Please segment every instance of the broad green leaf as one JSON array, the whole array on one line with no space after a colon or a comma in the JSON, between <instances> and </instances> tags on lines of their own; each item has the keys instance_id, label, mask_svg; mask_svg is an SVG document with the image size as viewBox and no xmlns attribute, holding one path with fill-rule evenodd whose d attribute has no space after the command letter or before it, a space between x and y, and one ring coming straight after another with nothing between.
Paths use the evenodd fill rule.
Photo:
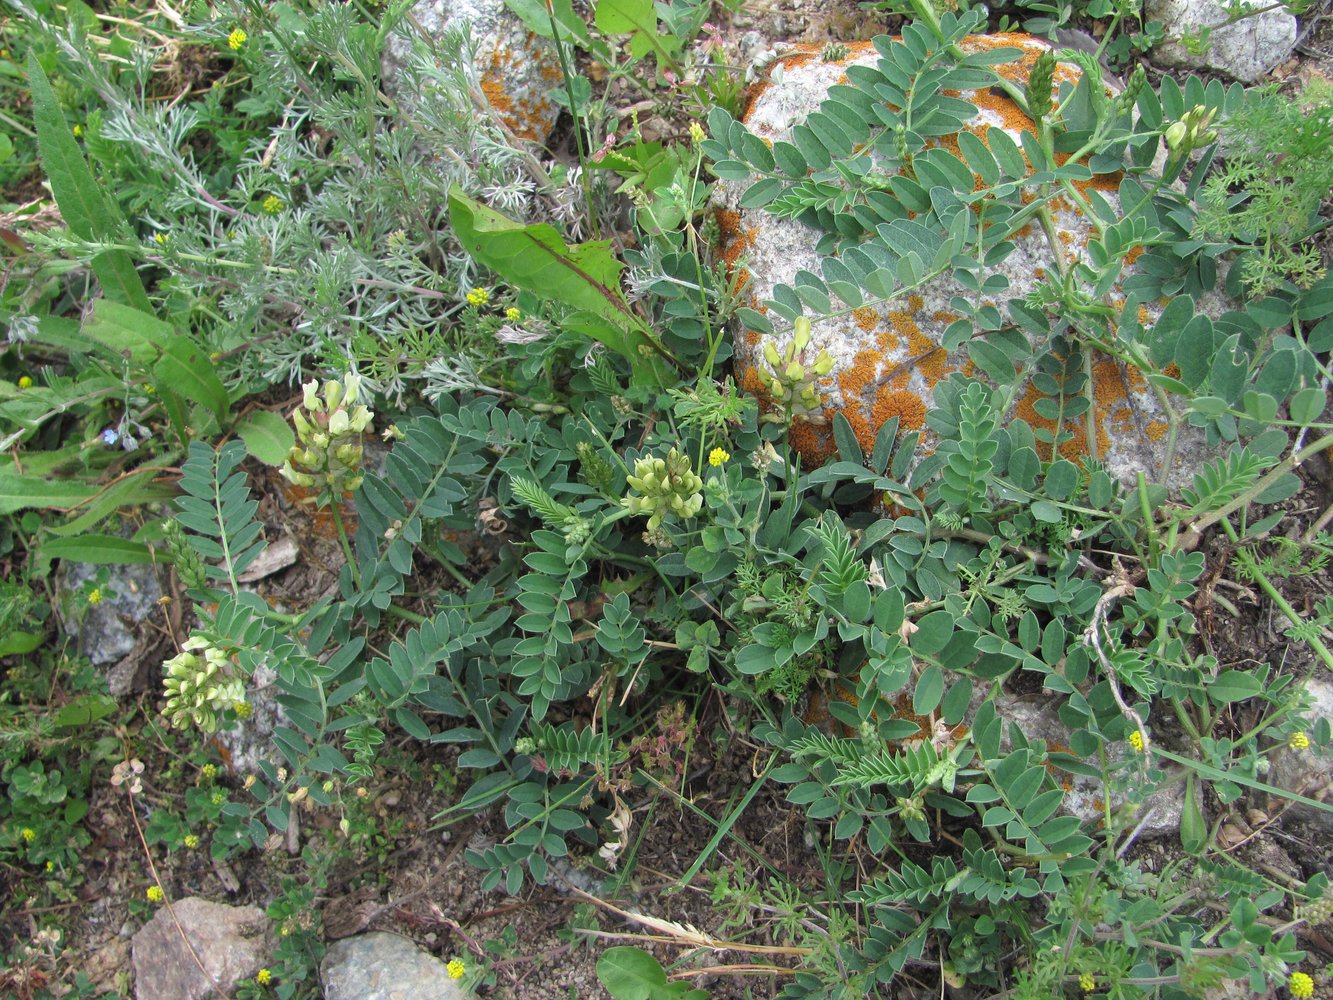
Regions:
<instances>
[{"instance_id":1,"label":"broad green leaf","mask_svg":"<svg viewBox=\"0 0 1333 1000\"><path fill-rule=\"evenodd\" d=\"M553 38L552 15L560 31L561 40L575 40L584 48L591 48L593 43L584 21L574 11L570 0L556 0L549 5L541 0L505 0L506 6L518 16L529 30L544 38Z\"/></svg>"},{"instance_id":2,"label":"broad green leaf","mask_svg":"<svg viewBox=\"0 0 1333 1000\"><path fill-rule=\"evenodd\" d=\"M68 728L84 726L108 716L115 712L117 708L116 700L104 694L90 694L77 697L60 708L54 716L54 724L60 728Z\"/></svg>"},{"instance_id":3,"label":"broad green leaf","mask_svg":"<svg viewBox=\"0 0 1333 1000\"><path fill-rule=\"evenodd\" d=\"M177 490L170 482L154 482L156 473L149 468L129 474L97 492L88 502L79 507L79 515L73 520L60 524L47 525L45 530L52 536L75 536L91 530L120 508L169 499L177 494ZM164 466L173 463L178 453L169 449L158 454L158 459Z\"/></svg>"},{"instance_id":4,"label":"broad green leaf","mask_svg":"<svg viewBox=\"0 0 1333 1000\"><path fill-rule=\"evenodd\" d=\"M594 241L568 247L551 225L517 223L471 199L455 186L449 194L450 217L455 236L473 258L498 274L505 282L547 299L553 299L575 311L565 326L600 342L631 361L637 383L660 386L675 383L669 368L670 355L645 323L631 309L619 285L622 265L613 255L608 241Z\"/></svg>"},{"instance_id":5,"label":"broad green leaf","mask_svg":"<svg viewBox=\"0 0 1333 1000\"><path fill-rule=\"evenodd\" d=\"M290 426L282 416L267 410L252 410L238 421L235 428L250 455L270 466L282 466L295 442L295 436Z\"/></svg>"},{"instance_id":6,"label":"broad green leaf","mask_svg":"<svg viewBox=\"0 0 1333 1000\"><path fill-rule=\"evenodd\" d=\"M627 946L617 946L607 950L597 962L596 973L603 986L617 1000L668 1000L673 997L682 1000L706 1000L707 994L702 990L694 989L686 982L669 983L662 967L655 958L640 949Z\"/></svg>"},{"instance_id":7,"label":"broad green leaf","mask_svg":"<svg viewBox=\"0 0 1333 1000\"><path fill-rule=\"evenodd\" d=\"M96 495L100 489L97 485L68 480L40 479L0 469L0 515L31 508L48 508L65 509L74 507Z\"/></svg>"},{"instance_id":8,"label":"broad green leaf","mask_svg":"<svg viewBox=\"0 0 1333 1000\"><path fill-rule=\"evenodd\" d=\"M656 11L652 0L599 0L594 19L597 28L610 34L631 34L630 51L633 56L640 59L650 53L654 53L661 64L671 65L673 52L680 47L679 39L659 33Z\"/></svg>"},{"instance_id":9,"label":"broad green leaf","mask_svg":"<svg viewBox=\"0 0 1333 1000\"><path fill-rule=\"evenodd\" d=\"M0 637L0 656L21 655L32 651L43 643L45 636L41 633L33 633L21 631L15 631Z\"/></svg>"},{"instance_id":10,"label":"broad green leaf","mask_svg":"<svg viewBox=\"0 0 1333 1000\"><path fill-rule=\"evenodd\" d=\"M169 394L202 404L214 415L220 425L225 421L229 406L227 391L217 376L205 351L185 336L179 335L166 344L164 352L152 368L159 394L164 398Z\"/></svg>"},{"instance_id":11,"label":"broad green leaf","mask_svg":"<svg viewBox=\"0 0 1333 1000\"><path fill-rule=\"evenodd\" d=\"M29 54L27 70L40 156L62 217L75 235L89 241L113 238L126 224L116 204L105 198L70 131L53 90L33 50ZM93 267L106 295L110 298L146 309L152 307L129 253L122 250L105 250L94 258Z\"/></svg>"},{"instance_id":12,"label":"broad green leaf","mask_svg":"<svg viewBox=\"0 0 1333 1000\"><path fill-rule=\"evenodd\" d=\"M1218 675L1208 686L1208 695L1219 704L1226 704L1246 700L1259 694L1262 690L1262 685L1253 674L1233 670L1229 670Z\"/></svg>"},{"instance_id":13,"label":"broad green leaf","mask_svg":"<svg viewBox=\"0 0 1333 1000\"><path fill-rule=\"evenodd\" d=\"M92 312L82 326L82 334L146 371L152 363L162 352L169 341L179 335L172 326L149 312L107 300L99 300L93 304Z\"/></svg>"},{"instance_id":14,"label":"broad green leaf","mask_svg":"<svg viewBox=\"0 0 1333 1000\"><path fill-rule=\"evenodd\" d=\"M41 544L41 555L43 559L63 559L92 564L151 564L154 560L153 552L146 544L112 535L88 533L75 536L50 538Z\"/></svg>"}]
</instances>

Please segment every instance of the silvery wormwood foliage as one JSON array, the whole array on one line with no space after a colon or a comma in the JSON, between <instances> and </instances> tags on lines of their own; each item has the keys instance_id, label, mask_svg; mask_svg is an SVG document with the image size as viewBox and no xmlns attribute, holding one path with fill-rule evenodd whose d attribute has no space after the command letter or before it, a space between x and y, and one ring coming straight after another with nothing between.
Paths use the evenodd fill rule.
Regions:
<instances>
[{"instance_id":1,"label":"silvery wormwood foliage","mask_svg":"<svg viewBox=\"0 0 1333 1000\"><path fill-rule=\"evenodd\" d=\"M512 215L523 217L544 171L532 154L509 147L497 126L475 111L476 68L468 42L459 32L445 32L430 45L419 42L401 77L401 91L415 95L409 109L380 94L378 56L353 6L327 4L309 16L298 39L280 39L281 26L249 32L246 69L254 78L252 94L271 95L272 123L249 144L229 191L210 190L188 146L210 123L186 104L164 109L143 98L152 59L126 76L135 81L133 95L109 78L78 32L49 25L22 0L6 2L54 38L69 67L106 105L97 142L115 147L123 174L153 179L153 191L144 190L137 224L145 235L170 234L165 246L145 239L146 255L172 272L164 287L184 301L208 301L220 374L235 386L297 381L317 354L349 355L354 335L391 342L405 331L431 330L450 317L469 288L479 280L470 259L447 238L446 195L453 183ZM222 5L212 21L189 29L202 44L219 45L227 24L254 21L240 5ZM348 67L364 88L311 85L311 65ZM91 259L97 249L68 238L47 248L80 259ZM273 194L282 207L271 214L260 207ZM377 387L401 394L402 384Z\"/></svg>"}]
</instances>

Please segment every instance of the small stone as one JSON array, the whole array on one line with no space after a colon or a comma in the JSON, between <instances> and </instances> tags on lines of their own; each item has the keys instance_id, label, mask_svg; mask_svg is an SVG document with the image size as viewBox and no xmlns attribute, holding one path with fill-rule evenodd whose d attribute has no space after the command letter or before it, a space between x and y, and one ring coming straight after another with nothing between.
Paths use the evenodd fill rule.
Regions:
<instances>
[{"instance_id":1,"label":"small stone","mask_svg":"<svg viewBox=\"0 0 1333 1000\"><path fill-rule=\"evenodd\" d=\"M1166 39L1153 50L1154 61L1161 66L1205 69L1223 73L1244 82L1253 82L1268 74L1286 60L1295 47L1297 39L1297 20L1286 7L1269 9L1228 24L1231 17L1228 6L1213 0L1147 0L1145 16L1166 26ZM1210 29L1206 51L1196 54L1184 44L1185 37L1197 35L1204 29ZM1272 7L1264 0L1238 0L1241 7L1252 9Z\"/></svg>"},{"instance_id":2,"label":"small stone","mask_svg":"<svg viewBox=\"0 0 1333 1000\"><path fill-rule=\"evenodd\" d=\"M325 1000L468 1000L472 996L448 976L445 963L420 949L408 938L385 932L371 932L337 941L328 950L320 968Z\"/></svg>"},{"instance_id":3,"label":"small stone","mask_svg":"<svg viewBox=\"0 0 1333 1000\"><path fill-rule=\"evenodd\" d=\"M234 907L189 896L172 904L176 920L164 905L133 938L132 947L136 1000L200 1000L217 995L216 988L229 997L240 980L253 976L266 963L272 947L270 922L264 913L254 906Z\"/></svg>"},{"instance_id":4,"label":"small stone","mask_svg":"<svg viewBox=\"0 0 1333 1000\"><path fill-rule=\"evenodd\" d=\"M217 743L226 751L228 763L233 773L243 776L259 773L259 764L265 760L278 760L278 751L271 738L275 729L288 723L288 719L277 699L280 692L277 671L266 664L258 667L246 684L246 699L251 711L248 717L237 719L230 728L220 729L216 736Z\"/></svg>"}]
</instances>

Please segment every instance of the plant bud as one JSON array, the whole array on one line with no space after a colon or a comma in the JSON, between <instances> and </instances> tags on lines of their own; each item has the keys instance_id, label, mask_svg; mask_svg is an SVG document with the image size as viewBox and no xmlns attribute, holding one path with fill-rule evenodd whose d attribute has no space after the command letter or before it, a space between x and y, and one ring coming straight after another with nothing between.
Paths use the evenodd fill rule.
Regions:
<instances>
[{"instance_id":1,"label":"plant bud","mask_svg":"<svg viewBox=\"0 0 1333 1000\"><path fill-rule=\"evenodd\" d=\"M337 408L343 399L344 393L344 386L338 381L331 380L325 383L324 390L324 399L327 409L331 412Z\"/></svg>"},{"instance_id":2,"label":"plant bud","mask_svg":"<svg viewBox=\"0 0 1333 1000\"><path fill-rule=\"evenodd\" d=\"M1053 76L1056 66L1056 57L1052 50L1047 49L1039 55L1030 74L1025 95L1029 111L1034 120L1038 120L1050 114L1053 94Z\"/></svg>"},{"instance_id":3,"label":"plant bud","mask_svg":"<svg viewBox=\"0 0 1333 1000\"><path fill-rule=\"evenodd\" d=\"M796 352L800 352L809 344L811 335L811 322L807 317L801 316L796 319L794 326L793 344Z\"/></svg>"}]
</instances>

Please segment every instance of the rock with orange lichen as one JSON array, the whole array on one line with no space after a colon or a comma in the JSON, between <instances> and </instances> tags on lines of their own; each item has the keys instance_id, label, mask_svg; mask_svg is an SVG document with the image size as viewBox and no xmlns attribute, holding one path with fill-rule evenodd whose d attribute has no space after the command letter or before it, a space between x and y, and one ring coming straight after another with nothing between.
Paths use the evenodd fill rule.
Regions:
<instances>
[{"instance_id":1,"label":"rock with orange lichen","mask_svg":"<svg viewBox=\"0 0 1333 1000\"><path fill-rule=\"evenodd\" d=\"M554 127L560 110L547 94L563 81L557 53L551 42L531 32L502 0L420 0L403 19L404 25L416 20L429 40L440 37L447 29L457 29L473 40L477 86L499 120L516 138L539 143L545 141ZM388 37L381 62L386 87L398 98L411 101L415 95L404 93L397 81L412 52L411 29L401 27Z\"/></svg>"},{"instance_id":2,"label":"rock with orange lichen","mask_svg":"<svg viewBox=\"0 0 1333 1000\"><path fill-rule=\"evenodd\" d=\"M898 416L900 432L925 428L937 385L952 374L974 375L966 345L949 352L940 347L950 326L960 320L956 297L976 305L977 296L947 273L886 304L867 303L850 312L815 321L811 353L826 349L835 361L831 374L820 382L826 425L840 411L868 453L883 422ZM1060 450L1071 459L1092 455L1115 477L1130 483L1141 470L1154 479L1167 452L1166 418L1143 376L1103 356L1093 355L1092 378L1096 401L1095 437L1090 442L1086 420L1066 421L1061 434L1072 435ZM827 234L792 219L739 205L748 183L727 181L716 188L723 255L750 306L761 310L778 284L796 285L798 272L824 273L819 245ZM818 108L832 86L846 83L852 66L876 67L881 56L872 43L854 43L843 60L823 61L816 47L803 47L781 59L780 79L753 90L742 122L766 144L793 139L793 129ZM1007 287L984 296L979 304L1003 310L1008 301L1026 299L1058 268L1052 242L1039 224L1024 227L1011 237L1013 251L989 272L1006 278ZM999 88L959 93L977 112L963 127L986 143L995 129L1005 132L1021 149L1021 134L1034 128L1030 119ZM1040 54L1048 49L1046 41L1019 33L964 38L961 48L970 54L1000 47L1015 47L1022 53L1015 61L998 65L995 70L1021 88ZM1094 229L1073 200L1059 195L1050 202L1058 251L1069 263L1084 255ZM735 347L741 387L754 391L764 360L764 336L742 330ZM821 463L834 453L829 428L814 426L793 433L793 443L808 462ZM1112 171L1074 182L1077 188L1117 209L1122 172ZM1055 430L1035 388L1021 387L1015 412L1038 430ZM1179 487L1197 470L1194 436L1181 433L1169 485ZM1077 84L1082 70L1075 63L1058 62L1055 84ZM958 155L960 142L956 133L930 140ZM1143 319L1154 320L1161 305L1144 306ZM791 336L778 326L779 352ZM933 446L928 428L921 448ZM1124 301L1118 286L1109 296ZM1057 164L1068 155L1056 152Z\"/></svg>"}]
</instances>

